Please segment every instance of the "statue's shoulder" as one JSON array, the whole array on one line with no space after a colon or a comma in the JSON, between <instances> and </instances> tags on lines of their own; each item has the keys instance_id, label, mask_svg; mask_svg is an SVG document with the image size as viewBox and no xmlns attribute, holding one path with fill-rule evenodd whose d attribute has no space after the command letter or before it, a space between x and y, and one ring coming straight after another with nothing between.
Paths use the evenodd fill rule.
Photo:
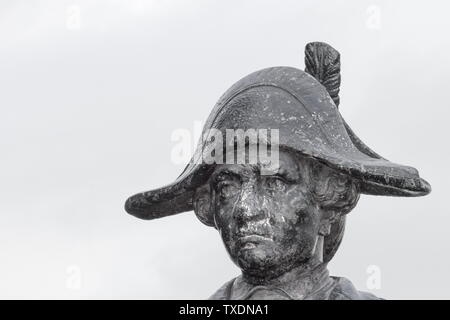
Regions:
<instances>
[{"instance_id":1,"label":"statue's shoulder","mask_svg":"<svg viewBox=\"0 0 450 320\"><path fill-rule=\"evenodd\" d=\"M334 284L332 287L331 292L329 291L328 297L323 297L319 299L338 300L384 300L370 293L362 291L358 291L351 282L351 281L343 277L332 277ZM209 300L230 300L233 285L236 279L236 277L223 285L212 295L209 298Z\"/></svg>"},{"instance_id":2,"label":"statue's shoulder","mask_svg":"<svg viewBox=\"0 0 450 320\"><path fill-rule=\"evenodd\" d=\"M329 296L329 300L384 300L370 293L362 291L358 291L352 283L351 281L346 278L342 277L332 277L335 282L335 285Z\"/></svg>"},{"instance_id":3,"label":"statue's shoulder","mask_svg":"<svg viewBox=\"0 0 450 320\"><path fill-rule=\"evenodd\" d=\"M229 300L231 295L231 291L233 286L233 284L236 278L233 278L233 279L227 282L223 285L212 295L207 299L211 300Z\"/></svg>"}]
</instances>

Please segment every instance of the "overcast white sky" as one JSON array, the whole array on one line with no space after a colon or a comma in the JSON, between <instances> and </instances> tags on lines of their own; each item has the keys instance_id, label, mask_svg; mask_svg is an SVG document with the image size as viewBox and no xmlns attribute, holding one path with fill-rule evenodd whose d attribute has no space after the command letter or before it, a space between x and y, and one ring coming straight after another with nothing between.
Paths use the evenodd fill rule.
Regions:
<instances>
[{"instance_id":1,"label":"overcast white sky","mask_svg":"<svg viewBox=\"0 0 450 320\"><path fill-rule=\"evenodd\" d=\"M347 230L341 248L330 265L331 274L350 278L358 288L385 298L450 298L449 223L447 184L450 155L448 144L450 45L448 34L450 27L449 1L379 1L210 0L20 1L3 1L0 5L0 147L2 151L0 172L0 298L205 298L239 272L230 261L215 230L203 226L191 212L155 221L139 220L126 214L122 206L129 195L170 183L185 167L171 162L172 133L181 127L192 131L196 121L204 121L219 96L237 80L249 73L265 67L285 65L303 68L303 47L309 41L327 41L342 53L341 112L354 130L373 149L392 161L415 166L433 187L432 195L420 198L363 197L348 219ZM367 288L368 268L373 265L381 271L381 289Z\"/></svg>"}]
</instances>

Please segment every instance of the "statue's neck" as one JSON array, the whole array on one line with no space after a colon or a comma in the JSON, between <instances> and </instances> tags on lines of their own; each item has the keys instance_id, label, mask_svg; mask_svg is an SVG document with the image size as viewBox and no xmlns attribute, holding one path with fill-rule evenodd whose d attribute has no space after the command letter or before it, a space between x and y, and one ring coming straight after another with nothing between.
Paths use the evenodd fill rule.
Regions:
<instances>
[{"instance_id":1,"label":"statue's neck","mask_svg":"<svg viewBox=\"0 0 450 320\"><path fill-rule=\"evenodd\" d=\"M315 266L307 269L303 266L295 268L285 273L279 277L255 284L256 283L250 283L242 276L237 278L233 284L231 299L264 299L268 298L273 299L305 299L319 293L322 289L327 288L332 281L327 270L326 264L319 264Z\"/></svg>"},{"instance_id":2,"label":"statue's neck","mask_svg":"<svg viewBox=\"0 0 450 320\"><path fill-rule=\"evenodd\" d=\"M319 237L314 254L310 259L274 278L258 278L244 274L236 279L234 286L235 293L239 296L250 296L255 290L264 291L278 291L283 292L295 299L301 299L306 297L326 284L330 279L326 264L324 264L322 259L323 237Z\"/></svg>"}]
</instances>

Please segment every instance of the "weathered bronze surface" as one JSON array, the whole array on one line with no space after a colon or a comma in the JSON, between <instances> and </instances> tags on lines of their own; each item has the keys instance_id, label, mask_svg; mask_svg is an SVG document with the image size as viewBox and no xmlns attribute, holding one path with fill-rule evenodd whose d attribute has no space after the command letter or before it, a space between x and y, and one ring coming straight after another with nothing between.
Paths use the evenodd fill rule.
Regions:
<instances>
[{"instance_id":1,"label":"weathered bronze surface","mask_svg":"<svg viewBox=\"0 0 450 320\"><path fill-rule=\"evenodd\" d=\"M130 214L143 219L153 219L193 210L202 223L217 229L233 262L242 270L242 274L224 285L210 298L219 299L378 299L371 294L357 291L348 279L328 276L327 265L339 247L343 236L346 216L356 205L361 194L400 196L423 196L431 191L430 185L420 177L416 169L393 163L381 157L363 143L343 120L338 110L339 101L340 69L339 53L327 44L317 42L306 45L306 71L288 67L274 67L255 72L237 82L219 100L205 124L204 135L192 160L177 180L166 187L134 195L127 200L125 208ZM272 151L278 148L276 171L266 171L268 164L258 156L255 162L250 155L250 149L254 144L259 151L264 143L247 138L244 148L240 147L233 137L231 149L224 145L218 148L217 132L225 137L229 129L238 130L277 130L277 141L268 143ZM205 162L205 152L221 161ZM215 130L212 140L211 129Z\"/></svg>"}]
</instances>

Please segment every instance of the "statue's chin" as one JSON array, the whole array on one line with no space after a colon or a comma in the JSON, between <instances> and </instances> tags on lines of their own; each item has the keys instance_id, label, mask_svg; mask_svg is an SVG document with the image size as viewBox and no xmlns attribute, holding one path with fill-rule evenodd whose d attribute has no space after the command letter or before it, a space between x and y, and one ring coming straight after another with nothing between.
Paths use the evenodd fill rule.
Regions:
<instances>
[{"instance_id":1,"label":"statue's chin","mask_svg":"<svg viewBox=\"0 0 450 320\"><path fill-rule=\"evenodd\" d=\"M276 271L273 269L279 266L278 255L274 252L263 247L257 246L251 248L243 248L238 252L236 261L241 270L246 274L257 277L261 277L263 278L276 276Z\"/></svg>"},{"instance_id":2,"label":"statue's chin","mask_svg":"<svg viewBox=\"0 0 450 320\"><path fill-rule=\"evenodd\" d=\"M265 244L258 244L254 246L241 246L232 256L233 260L242 271L244 275L250 276L255 283L259 283L276 278L302 264L308 264L311 258L310 249L290 254L284 250L284 252L272 244L267 243Z\"/></svg>"}]
</instances>

